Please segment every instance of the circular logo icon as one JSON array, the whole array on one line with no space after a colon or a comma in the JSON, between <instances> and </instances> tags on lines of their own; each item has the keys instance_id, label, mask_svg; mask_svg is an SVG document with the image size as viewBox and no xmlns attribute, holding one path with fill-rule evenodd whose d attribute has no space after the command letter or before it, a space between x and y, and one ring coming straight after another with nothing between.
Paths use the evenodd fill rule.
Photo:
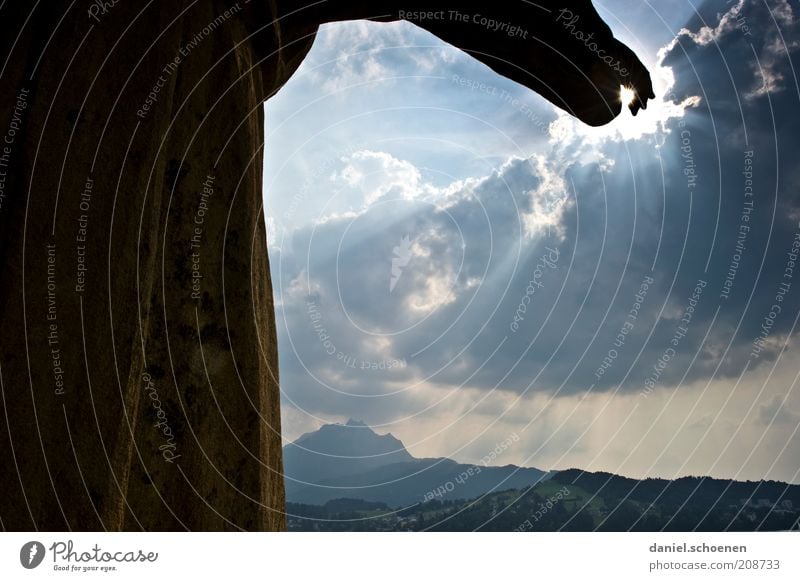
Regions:
<instances>
[{"instance_id":1,"label":"circular logo icon","mask_svg":"<svg viewBox=\"0 0 800 581\"><path fill-rule=\"evenodd\" d=\"M42 543L35 541L24 543L20 551L20 561L23 567L27 569L33 569L40 565L45 556L45 548Z\"/></svg>"}]
</instances>

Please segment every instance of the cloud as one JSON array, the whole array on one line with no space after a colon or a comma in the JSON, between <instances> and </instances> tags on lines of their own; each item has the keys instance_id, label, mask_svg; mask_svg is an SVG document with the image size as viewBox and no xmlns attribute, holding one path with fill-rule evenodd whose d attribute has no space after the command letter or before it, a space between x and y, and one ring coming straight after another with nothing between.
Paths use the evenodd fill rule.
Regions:
<instances>
[{"instance_id":1,"label":"cloud","mask_svg":"<svg viewBox=\"0 0 800 581\"><path fill-rule=\"evenodd\" d=\"M782 394L775 394L765 403L760 404L758 410L758 417L761 422L766 425L779 424L785 424L793 427L800 424L800 414L787 407L786 402L787 397Z\"/></svg>"},{"instance_id":2,"label":"cloud","mask_svg":"<svg viewBox=\"0 0 800 581\"><path fill-rule=\"evenodd\" d=\"M592 466L648 475L648 451L638 446L630 459L631 441L658 444L657 472L718 470L731 475L742 462L728 443L761 441L780 450L797 421L797 395L789 393L788 406L775 407L791 382L759 392L752 382L793 357L794 318L800 307L794 242L800 234L799 169L792 165L800 140L796 87L789 57L798 50L793 7L785 2L766 4L744 0L733 5L713 1L659 53L655 76L658 99L635 119L626 114L604 130L586 128L553 108L542 112L548 132L520 121L521 112L495 96L446 84L427 87L440 99L461 99L452 107L476 108L486 123L455 127L442 109L421 121L417 111L400 114L400 126L425 137L405 142L386 138L379 120L363 130L379 135L369 143L332 156L314 175L314 217L291 226L271 258L278 310L282 384L294 427L353 416L388 426L406 442L415 431L433 436L416 446L427 454L447 454L450 440L462 443L453 453L464 459L536 417L523 447L530 455L543 440L549 443L528 463L545 467ZM425 131L452 131L450 143L472 146L456 151L471 162L457 167ZM384 50L377 57L390 76L407 70ZM327 40L334 55L346 39L366 42L359 31ZM446 80L450 66L464 75L464 61L431 65ZM490 156L500 135L520 140ZM770 468L758 458L749 461L748 475ZM504 81L469 73L493 86ZM556 250L552 268L541 261ZM766 432L764 418L780 418ZM691 459L681 452L697 448ZM429 146L416 158L419 144Z\"/></svg>"},{"instance_id":3,"label":"cloud","mask_svg":"<svg viewBox=\"0 0 800 581\"><path fill-rule=\"evenodd\" d=\"M421 168L386 151L360 150L342 158L330 181L332 195L351 200L346 212L332 212L294 233L291 249L282 244L281 269L284 285L296 285L301 272L326 311L328 327L352 353L362 353L381 336L397 359L406 359L405 376L448 383L523 391L530 389L569 393L588 390L642 390L652 376L654 385L668 386L716 375L736 377L751 350L761 320L770 309L782 256L770 252L771 265L758 269L768 238L786 246L797 226L784 220L773 224L767 196L776 186L766 168L775 161L760 141L768 137L763 119L770 112L759 102L743 103L741 112L727 106L753 65L726 15L716 27L685 34L661 53L660 73L670 94L654 104L651 121L642 122L636 139L622 139L622 132L590 132L561 117L551 124L551 151L501 162L491 174L435 185ZM563 258L525 313L521 331L514 333L510 327L544 247L558 247ZM745 199L741 173L747 148L756 149L760 203L748 220L745 252L736 253ZM390 289L393 249L408 236L414 250L396 287ZM630 329L624 323L647 276L655 281ZM713 129L728 135L741 129L742 113L748 117L749 142L713 139ZM727 58L734 85L719 81L720 58ZM722 293L732 263L736 270L732 295ZM773 350L749 359L754 368L776 356ZM668 365L654 372L672 343L678 343ZM287 333L308 325L303 314L286 328ZM786 333L790 318L782 316L772 333ZM323 367L336 363L323 356L314 362ZM699 182L686 172L689 157ZM610 351L615 364L601 368ZM321 351L318 342L310 342L309 351ZM366 392L375 387L357 378ZM760 12L748 16L753 27ZM503 349L487 360L503 340ZM691 308L690 322L680 324ZM620 346L620 330L627 331Z\"/></svg>"},{"instance_id":4,"label":"cloud","mask_svg":"<svg viewBox=\"0 0 800 581\"><path fill-rule=\"evenodd\" d=\"M750 84L750 88L742 95L747 99L753 99L782 90L784 86L784 72L787 55L798 48L800 44L796 37L797 29L797 20L789 0L779 0L771 5L755 0L738 0L733 6L726 5L727 11L720 16L715 26L704 25L696 33L684 27L665 49L672 50L688 38L692 45L699 47L712 46L724 51L736 43L753 53L741 55L749 63L749 69L754 77ZM727 59L729 63L735 59L731 56Z\"/></svg>"},{"instance_id":5,"label":"cloud","mask_svg":"<svg viewBox=\"0 0 800 581\"><path fill-rule=\"evenodd\" d=\"M362 207L369 206L375 203L385 196L395 196L406 199L413 199L424 194L419 170L407 161L396 159L387 153L365 150L361 150L341 159L345 165L338 171L333 174L331 179L332 185L345 187L357 192L363 201Z\"/></svg>"},{"instance_id":6,"label":"cloud","mask_svg":"<svg viewBox=\"0 0 800 581\"><path fill-rule=\"evenodd\" d=\"M373 83L391 76L388 68L381 62L380 53L385 47L402 40L394 29L382 27L376 30L366 21L355 21L345 27L339 26L323 25L318 32L315 43L319 48L302 63L298 74L309 76L311 80L317 82L325 92L334 93L342 92L357 86ZM326 60L318 61L313 58L318 54L325 54Z\"/></svg>"},{"instance_id":7,"label":"cloud","mask_svg":"<svg viewBox=\"0 0 800 581\"><path fill-rule=\"evenodd\" d=\"M743 10L748 4L748 0L738 0L734 5L729 7L729 10L721 15L718 21L714 26L705 25L695 32L683 27L678 33L677 37L687 37L695 44L699 46L704 46L719 41L726 35L734 31L741 26L739 18L744 17Z\"/></svg>"},{"instance_id":8,"label":"cloud","mask_svg":"<svg viewBox=\"0 0 800 581\"><path fill-rule=\"evenodd\" d=\"M396 78L406 76L404 69L410 64L414 75L427 76L446 69L465 56L456 49L440 42L428 33L406 22L378 23L363 21L352 21L345 25L329 24L321 26L317 34L314 50L302 64L298 74L306 75L326 93L347 93L353 89L379 82L391 85L396 83Z\"/></svg>"}]
</instances>

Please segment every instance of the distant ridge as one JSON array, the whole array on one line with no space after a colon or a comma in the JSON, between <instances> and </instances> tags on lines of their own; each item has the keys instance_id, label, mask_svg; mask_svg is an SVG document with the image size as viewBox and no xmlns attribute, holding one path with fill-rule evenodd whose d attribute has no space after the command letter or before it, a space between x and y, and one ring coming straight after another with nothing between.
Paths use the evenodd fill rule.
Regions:
<instances>
[{"instance_id":1,"label":"distant ridge","mask_svg":"<svg viewBox=\"0 0 800 581\"><path fill-rule=\"evenodd\" d=\"M323 505L335 499L356 499L383 503L395 507L404 507L433 498L462 499L475 497L488 492L529 486L549 477L546 472L533 468L522 468L511 465L499 467L462 464L446 458L415 458L406 449L402 442L391 434L379 435L362 421L351 419L344 424L327 424L315 431L306 433L284 447L284 469L286 477L287 501L300 504Z\"/></svg>"},{"instance_id":2,"label":"distant ridge","mask_svg":"<svg viewBox=\"0 0 800 581\"><path fill-rule=\"evenodd\" d=\"M569 468L530 487L487 493L468 500L434 499L398 511L389 508L387 504L350 499L328 502L324 506L287 503L290 530L344 531L612 531L800 531L800 485L774 481L741 481L691 476L670 480L657 478L635 479L602 472L593 473Z\"/></svg>"}]
</instances>

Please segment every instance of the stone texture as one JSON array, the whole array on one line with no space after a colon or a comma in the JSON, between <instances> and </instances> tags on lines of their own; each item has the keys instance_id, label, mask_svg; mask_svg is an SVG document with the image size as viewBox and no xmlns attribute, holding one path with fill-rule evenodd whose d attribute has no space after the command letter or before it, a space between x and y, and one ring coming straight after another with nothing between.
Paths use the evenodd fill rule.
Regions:
<instances>
[{"instance_id":1,"label":"stone texture","mask_svg":"<svg viewBox=\"0 0 800 581\"><path fill-rule=\"evenodd\" d=\"M227 18L221 2L169 2L141 12L140 3L120 2L95 22L82 9L61 13L54 7L34 12L23 29L24 8L9 30L23 30L3 73L3 86L31 92L12 150L1 215L3 273L0 304L3 327L0 350L3 413L0 435L0 515L5 529L274 530L284 527L276 338L262 207L263 100L291 74L275 57L258 63L254 45L266 56L277 48L271 29L251 40L243 21L270 22L269 10L242 7ZM154 87L159 91L148 112L141 110ZM4 130L14 113L5 109L1 122ZM53 356L64 379L57 385ZM81 285L78 268L86 267Z\"/></svg>"}]
</instances>

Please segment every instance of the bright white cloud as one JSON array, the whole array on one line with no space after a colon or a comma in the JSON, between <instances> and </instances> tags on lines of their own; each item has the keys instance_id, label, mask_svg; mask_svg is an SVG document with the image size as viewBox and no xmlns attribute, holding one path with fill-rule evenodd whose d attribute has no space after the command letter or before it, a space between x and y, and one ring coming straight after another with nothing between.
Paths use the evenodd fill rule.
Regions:
<instances>
[{"instance_id":1,"label":"bright white cloud","mask_svg":"<svg viewBox=\"0 0 800 581\"><path fill-rule=\"evenodd\" d=\"M361 150L342 158L343 168L332 175L331 180L333 186L345 186L358 192L363 199L363 207L369 206L390 194L394 197L410 200L431 194L435 189L422 183L420 171L412 164L407 161L397 159L385 152Z\"/></svg>"}]
</instances>

